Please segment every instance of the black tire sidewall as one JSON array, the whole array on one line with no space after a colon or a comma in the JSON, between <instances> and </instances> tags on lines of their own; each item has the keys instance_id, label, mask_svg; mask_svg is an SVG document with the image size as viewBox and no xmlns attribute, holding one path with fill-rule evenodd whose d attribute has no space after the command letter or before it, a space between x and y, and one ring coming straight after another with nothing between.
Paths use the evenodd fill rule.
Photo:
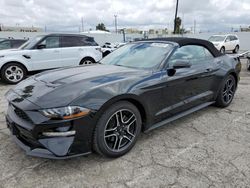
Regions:
<instances>
[{"instance_id":1,"label":"black tire sidewall","mask_svg":"<svg viewBox=\"0 0 250 188\"><path fill-rule=\"evenodd\" d=\"M222 107L226 107L230 105L234 98L235 93L236 92L234 91L231 101L229 103L225 103L225 101L223 99L223 92L225 85L228 80L228 79L232 79L234 82L235 91L236 90L236 81L233 75L228 75L224 81L221 88L220 89L219 94L218 94L216 102L217 106Z\"/></svg>"},{"instance_id":2,"label":"black tire sidewall","mask_svg":"<svg viewBox=\"0 0 250 188\"><path fill-rule=\"evenodd\" d=\"M140 113L139 111L132 103L124 101L122 101L114 104L103 113L99 119L97 123L94 138L94 145L95 143L94 149L100 154L107 157L119 157L125 154L132 149L132 148L135 144L141 131L141 126L142 122ZM124 150L120 152L116 152L112 151L106 146L104 138L104 134L105 126L110 117L117 111L123 109L127 109L133 112L135 115L137 119L137 128L133 142Z\"/></svg>"},{"instance_id":3,"label":"black tire sidewall","mask_svg":"<svg viewBox=\"0 0 250 188\"><path fill-rule=\"evenodd\" d=\"M247 70L250 71L250 59L248 59L247 62Z\"/></svg>"},{"instance_id":4,"label":"black tire sidewall","mask_svg":"<svg viewBox=\"0 0 250 188\"><path fill-rule=\"evenodd\" d=\"M220 52L223 54L225 54L225 47L221 47Z\"/></svg>"},{"instance_id":5,"label":"black tire sidewall","mask_svg":"<svg viewBox=\"0 0 250 188\"><path fill-rule=\"evenodd\" d=\"M91 61L92 63L90 64L94 64L95 62L92 58L86 57L87 58L83 58L80 62L80 65L89 65L84 63L86 61Z\"/></svg>"},{"instance_id":6,"label":"black tire sidewall","mask_svg":"<svg viewBox=\"0 0 250 188\"><path fill-rule=\"evenodd\" d=\"M5 83L12 84L16 84L20 82L25 79L27 75L27 71L26 70L21 64L17 63L9 63L5 65L1 68L1 78ZM6 69L9 69L7 68L11 66L17 66L21 69L22 69L23 73L23 77L20 81L16 82L13 82L9 80L6 78L5 73Z\"/></svg>"},{"instance_id":7,"label":"black tire sidewall","mask_svg":"<svg viewBox=\"0 0 250 188\"><path fill-rule=\"evenodd\" d=\"M237 44L235 48L233 51L233 53L238 53L239 50L239 46Z\"/></svg>"}]
</instances>

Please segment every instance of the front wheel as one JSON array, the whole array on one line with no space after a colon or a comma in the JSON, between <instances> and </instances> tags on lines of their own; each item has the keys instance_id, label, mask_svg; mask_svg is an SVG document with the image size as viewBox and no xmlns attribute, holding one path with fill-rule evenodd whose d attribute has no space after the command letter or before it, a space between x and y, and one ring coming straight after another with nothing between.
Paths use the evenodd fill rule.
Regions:
<instances>
[{"instance_id":1,"label":"front wheel","mask_svg":"<svg viewBox=\"0 0 250 188\"><path fill-rule=\"evenodd\" d=\"M221 88L217 97L215 105L219 107L225 107L229 106L232 101L233 100L236 89L236 81L234 77L235 76L229 75L225 80Z\"/></svg>"},{"instance_id":2,"label":"front wheel","mask_svg":"<svg viewBox=\"0 0 250 188\"><path fill-rule=\"evenodd\" d=\"M239 49L239 48L238 44L233 51L233 53L238 53Z\"/></svg>"},{"instance_id":3,"label":"front wheel","mask_svg":"<svg viewBox=\"0 0 250 188\"><path fill-rule=\"evenodd\" d=\"M27 72L26 74L26 69L21 65L18 63L9 63L5 65L4 65L1 70L1 77L3 81L9 84L16 84L25 79Z\"/></svg>"},{"instance_id":4,"label":"front wheel","mask_svg":"<svg viewBox=\"0 0 250 188\"><path fill-rule=\"evenodd\" d=\"M225 54L225 47L221 47L220 52L223 54Z\"/></svg>"},{"instance_id":5,"label":"front wheel","mask_svg":"<svg viewBox=\"0 0 250 188\"><path fill-rule=\"evenodd\" d=\"M98 153L104 156L111 157L119 157L127 153L134 146L139 135L141 131L141 126L142 122L139 110L131 103L124 101L122 101L114 104L102 114L96 126L93 140L94 150Z\"/></svg>"}]
</instances>

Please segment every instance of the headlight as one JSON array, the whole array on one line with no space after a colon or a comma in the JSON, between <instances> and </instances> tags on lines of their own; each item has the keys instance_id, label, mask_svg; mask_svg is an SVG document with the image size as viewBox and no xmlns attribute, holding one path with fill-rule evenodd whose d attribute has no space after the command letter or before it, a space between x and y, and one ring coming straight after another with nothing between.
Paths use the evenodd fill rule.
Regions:
<instances>
[{"instance_id":1,"label":"headlight","mask_svg":"<svg viewBox=\"0 0 250 188\"><path fill-rule=\"evenodd\" d=\"M82 107L76 106L69 106L67 107L55 108L49 109L45 109L40 111L43 115L49 118L54 119L66 119L64 120L80 117L87 115L90 111L91 110Z\"/></svg>"}]
</instances>

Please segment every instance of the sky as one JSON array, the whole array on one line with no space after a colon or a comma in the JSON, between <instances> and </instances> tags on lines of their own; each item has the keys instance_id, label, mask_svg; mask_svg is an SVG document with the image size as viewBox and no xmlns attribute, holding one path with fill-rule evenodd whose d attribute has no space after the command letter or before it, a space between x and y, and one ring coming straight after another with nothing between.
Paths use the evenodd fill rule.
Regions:
<instances>
[{"instance_id":1,"label":"sky","mask_svg":"<svg viewBox=\"0 0 250 188\"><path fill-rule=\"evenodd\" d=\"M114 30L114 15L117 15L118 28L138 28L144 30L151 28L168 28L173 29L173 23L175 10L176 0L80 0L6 0L0 0L0 24L8 26L36 26L44 28L46 27L47 31L79 31L81 28L81 19L83 19L84 30L94 29L98 23L103 22L109 30ZM228 31L232 29L236 30L240 27L250 26L250 0L179 0L179 7L178 16L182 19L184 28L189 29L194 26L194 19L196 23L196 31Z\"/></svg>"}]
</instances>

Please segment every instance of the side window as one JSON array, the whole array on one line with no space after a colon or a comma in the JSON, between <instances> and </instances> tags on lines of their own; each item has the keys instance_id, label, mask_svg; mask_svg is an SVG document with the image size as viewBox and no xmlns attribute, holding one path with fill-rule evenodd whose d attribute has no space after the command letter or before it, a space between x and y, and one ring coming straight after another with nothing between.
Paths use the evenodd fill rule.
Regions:
<instances>
[{"instance_id":1,"label":"side window","mask_svg":"<svg viewBox=\"0 0 250 188\"><path fill-rule=\"evenodd\" d=\"M81 39L79 40L82 46L98 46L98 45L94 40L92 37L78 37Z\"/></svg>"},{"instance_id":2,"label":"side window","mask_svg":"<svg viewBox=\"0 0 250 188\"><path fill-rule=\"evenodd\" d=\"M74 36L63 36L62 39L62 47L73 47L80 46L79 44L79 40L78 37Z\"/></svg>"},{"instance_id":3,"label":"side window","mask_svg":"<svg viewBox=\"0 0 250 188\"><path fill-rule=\"evenodd\" d=\"M52 37L48 37L39 44L41 44L46 46L46 48L59 48L60 46L59 37L55 36L50 36Z\"/></svg>"},{"instance_id":4,"label":"side window","mask_svg":"<svg viewBox=\"0 0 250 188\"><path fill-rule=\"evenodd\" d=\"M65 36L63 37L62 38L62 47L69 47L86 46L98 46L98 45L94 40L94 39L90 37L80 36Z\"/></svg>"},{"instance_id":5,"label":"side window","mask_svg":"<svg viewBox=\"0 0 250 188\"><path fill-rule=\"evenodd\" d=\"M4 41L0 43L0 49L7 49L11 48L11 44L10 41Z\"/></svg>"},{"instance_id":6,"label":"side window","mask_svg":"<svg viewBox=\"0 0 250 188\"><path fill-rule=\"evenodd\" d=\"M12 48L17 48L21 46L24 42L25 41L20 41L16 40L18 41L12 41Z\"/></svg>"},{"instance_id":7,"label":"side window","mask_svg":"<svg viewBox=\"0 0 250 188\"><path fill-rule=\"evenodd\" d=\"M231 41L230 36L228 36L225 41L226 42L230 42Z\"/></svg>"},{"instance_id":8,"label":"side window","mask_svg":"<svg viewBox=\"0 0 250 188\"><path fill-rule=\"evenodd\" d=\"M195 45L188 45L177 49L174 53L169 60L169 65L170 67L173 66L174 63L179 60L188 60L193 64L197 64L204 63L204 59L205 60L212 58L213 58L213 55L205 48L201 46Z\"/></svg>"},{"instance_id":9,"label":"side window","mask_svg":"<svg viewBox=\"0 0 250 188\"><path fill-rule=\"evenodd\" d=\"M208 49L204 48L205 54L206 54L206 58L209 59L214 58L214 57Z\"/></svg>"}]
</instances>

